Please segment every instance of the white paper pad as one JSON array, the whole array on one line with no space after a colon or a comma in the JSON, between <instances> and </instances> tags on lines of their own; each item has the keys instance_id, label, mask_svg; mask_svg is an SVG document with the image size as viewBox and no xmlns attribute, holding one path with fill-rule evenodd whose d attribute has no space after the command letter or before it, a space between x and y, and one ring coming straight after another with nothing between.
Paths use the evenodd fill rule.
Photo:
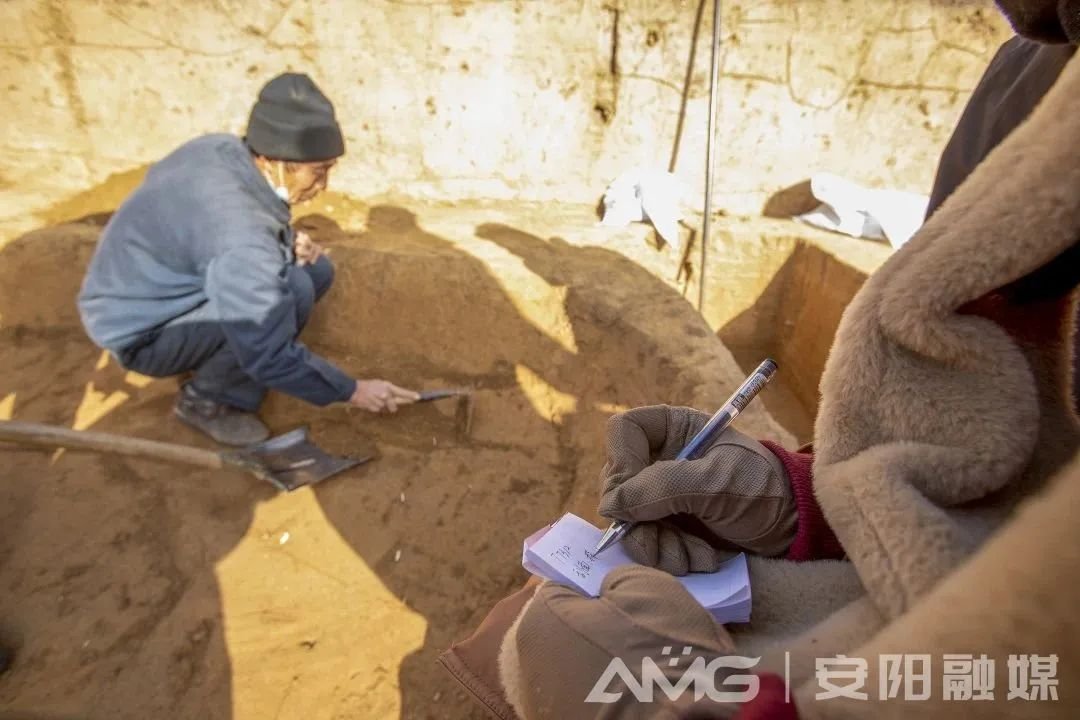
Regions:
<instances>
[{"instance_id":1,"label":"white paper pad","mask_svg":"<svg viewBox=\"0 0 1080 720\"><path fill-rule=\"evenodd\" d=\"M634 563L618 544L597 555L592 553L602 536L602 531L576 515L568 513L553 525L536 532L524 541L522 564L530 573L575 588L584 595L598 597L604 577L615 568ZM721 565L714 573L698 573L676 578L720 623L744 623L749 621L752 601L748 571L745 555L740 554Z\"/></svg>"}]
</instances>

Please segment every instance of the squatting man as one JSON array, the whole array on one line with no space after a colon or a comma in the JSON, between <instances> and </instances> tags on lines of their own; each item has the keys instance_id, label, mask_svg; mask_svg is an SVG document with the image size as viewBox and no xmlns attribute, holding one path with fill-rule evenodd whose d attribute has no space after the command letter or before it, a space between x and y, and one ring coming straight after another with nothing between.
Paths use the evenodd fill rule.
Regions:
<instances>
[{"instance_id":1,"label":"squatting man","mask_svg":"<svg viewBox=\"0 0 1080 720\"><path fill-rule=\"evenodd\" d=\"M255 414L269 387L317 405L345 402L372 412L393 411L418 399L418 394L381 379L356 379L312 352L297 339L315 304L330 289L334 272L327 255L305 234L290 227L292 205L310 200L327 187L329 173L344 152L344 139L331 102L306 75L285 73L266 83L253 107L245 137L213 133L185 143L150 169L145 180L108 221L77 299L82 321L90 337L126 368L155 378L192 372L181 388L173 412L182 420L223 444L244 445L264 440L270 432Z\"/></svg>"}]
</instances>

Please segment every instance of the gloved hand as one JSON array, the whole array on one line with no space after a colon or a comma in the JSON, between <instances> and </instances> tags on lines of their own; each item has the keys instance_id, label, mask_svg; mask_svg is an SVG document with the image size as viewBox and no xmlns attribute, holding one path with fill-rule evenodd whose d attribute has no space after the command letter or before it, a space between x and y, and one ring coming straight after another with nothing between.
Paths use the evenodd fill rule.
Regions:
<instances>
[{"instance_id":1,"label":"gloved hand","mask_svg":"<svg viewBox=\"0 0 1080 720\"><path fill-rule=\"evenodd\" d=\"M670 574L635 565L616 568L604 578L599 599L587 597L567 587L550 582L541 585L504 640L499 665L505 692L521 716L536 720L594 720L601 717L640 720L659 718L723 717L714 713L689 713L691 708L699 709L692 688L672 699L663 692L654 692L652 702L642 702L617 679L602 680L615 658L636 677L640 677L646 657L671 686L679 682L694 661L702 658L706 664L735 653L735 645L726 630ZM585 701L596 686L602 692L617 694L598 703ZM714 682L722 684L725 673L718 671ZM701 705L715 706L707 697Z\"/></svg>"},{"instance_id":2,"label":"gloved hand","mask_svg":"<svg viewBox=\"0 0 1080 720\"><path fill-rule=\"evenodd\" d=\"M609 518L640 523L624 538L623 547L637 562L679 575L689 572L711 572L740 549L767 556L784 554L796 534L797 509L789 479L780 460L759 442L729 428L699 453L696 460L674 461L679 452L706 423L710 416L686 407L648 406L611 417L607 427L607 461L601 473L600 514Z\"/></svg>"}]
</instances>

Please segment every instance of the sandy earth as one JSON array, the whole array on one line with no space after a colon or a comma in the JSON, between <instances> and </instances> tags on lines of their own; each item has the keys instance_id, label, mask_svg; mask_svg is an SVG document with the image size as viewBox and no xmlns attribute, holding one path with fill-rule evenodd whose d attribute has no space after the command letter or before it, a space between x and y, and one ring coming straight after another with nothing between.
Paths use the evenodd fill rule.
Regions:
<instances>
[{"instance_id":1,"label":"sandy earth","mask_svg":"<svg viewBox=\"0 0 1080 720\"><path fill-rule=\"evenodd\" d=\"M484 212L355 203L310 216L300 224L331 248L338 280L304 334L309 344L358 376L379 376L416 387L469 385L477 389L472 434L460 436L452 403L411 408L394 417L376 417L341 407L320 410L272 393L263 413L275 432L306 423L321 446L339 452L378 451L379 460L311 488L284 495L243 475L72 453L0 449L0 636L20 648L15 666L0 679L0 716L42 718L483 718L434 659L473 627L493 603L527 579L519 566L521 538L567 508L591 514L605 418L620 408L660 401L715 406L743 375L704 322L677 292L626 256L647 250L635 236L625 253L580 240L574 230L587 220L494 209ZM85 340L74 311L73 298L102 223L101 217L41 229L0 250L0 415L202 446L208 443L170 417L175 379L151 380L124 371ZM742 429L760 437L791 440L761 409L740 419Z\"/></svg>"}]
</instances>

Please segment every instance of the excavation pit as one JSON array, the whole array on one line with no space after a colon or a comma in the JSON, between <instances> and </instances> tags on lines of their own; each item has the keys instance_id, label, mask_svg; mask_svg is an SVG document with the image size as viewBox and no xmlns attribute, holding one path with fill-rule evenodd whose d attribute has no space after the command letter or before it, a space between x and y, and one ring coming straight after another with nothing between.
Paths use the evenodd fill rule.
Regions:
<instances>
[{"instance_id":1,"label":"excavation pit","mask_svg":"<svg viewBox=\"0 0 1080 720\"><path fill-rule=\"evenodd\" d=\"M316 442L333 453L377 451L378 461L287 496L246 476L85 454L4 449L5 475L0 503L0 630L20 647L19 661L5 676L0 701L5 710L69 715L91 707L102 717L483 717L435 661L437 654L468 632L495 602L527 579L519 564L522 537L569 508L592 519L606 417L624 408L662 402L711 408L723 401L746 374L691 302L694 294L669 280L676 258L651 246L642 228L616 234L597 228L587 209L421 206L398 203L366 204L334 198L297 223L328 248L337 270L335 286L317 309L303 340L357 377L381 377L419 388L467 386L475 390L471 433L463 434L453 401L416 406L382 418L343 407L320 409L271 393L263 414L276 433L307 424ZM0 416L202 446L208 443L169 415L177 380L152 380L126 372L84 338L73 298L105 217L96 215L29 233L0 250ZM743 432L792 445L796 439L765 412L780 389L738 420ZM729 326L746 361L770 352L776 333L754 337L748 313L727 308L743 322ZM799 244L761 239L752 248L777 247L776 266L789 268ZM778 317L766 291L761 325ZM720 244L752 234L719 232Z\"/></svg>"}]
</instances>

